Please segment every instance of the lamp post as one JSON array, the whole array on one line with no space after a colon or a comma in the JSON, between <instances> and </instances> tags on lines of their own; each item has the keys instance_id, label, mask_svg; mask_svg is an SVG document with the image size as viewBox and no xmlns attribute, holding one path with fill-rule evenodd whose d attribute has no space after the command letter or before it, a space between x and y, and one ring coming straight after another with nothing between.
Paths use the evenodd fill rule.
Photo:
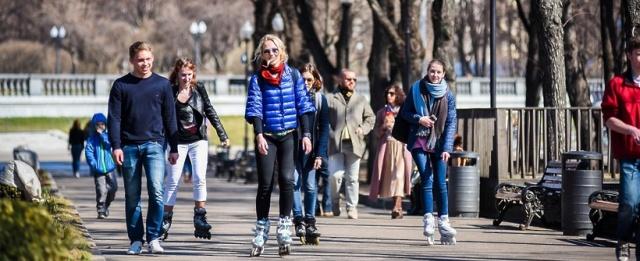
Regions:
<instances>
[{"instance_id":1,"label":"lamp post","mask_svg":"<svg viewBox=\"0 0 640 261\"><path fill-rule=\"evenodd\" d=\"M254 34L254 29L250 21L246 21L241 28L240 33L240 37L244 43L245 47L245 51L241 59L242 62L245 66L245 95L249 96L248 95L249 75L249 42L252 38L253 32ZM248 151L248 124L249 123L245 122L244 131L244 156L246 156Z\"/></svg>"},{"instance_id":2,"label":"lamp post","mask_svg":"<svg viewBox=\"0 0 640 261\"><path fill-rule=\"evenodd\" d=\"M202 21L193 21L190 27L190 33L192 34L194 41L194 55L195 63L198 70L200 67L201 61L200 42L204 33L206 32L207 28L206 24Z\"/></svg>"},{"instance_id":3,"label":"lamp post","mask_svg":"<svg viewBox=\"0 0 640 261\"><path fill-rule=\"evenodd\" d=\"M62 25L58 26L54 25L51 29L50 31L50 35L53 40L54 40L55 44L55 65L54 72L56 73L60 73L61 69L60 68L60 51L62 43L62 41L66 34L66 30L65 29Z\"/></svg>"}]
</instances>

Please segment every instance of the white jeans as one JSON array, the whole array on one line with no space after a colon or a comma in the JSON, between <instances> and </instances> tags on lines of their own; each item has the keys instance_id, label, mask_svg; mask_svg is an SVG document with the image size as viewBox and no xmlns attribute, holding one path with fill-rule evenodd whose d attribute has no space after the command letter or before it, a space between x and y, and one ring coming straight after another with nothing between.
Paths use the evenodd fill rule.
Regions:
<instances>
[{"instance_id":1,"label":"white jeans","mask_svg":"<svg viewBox=\"0 0 640 261\"><path fill-rule=\"evenodd\" d=\"M180 182L185 161L187 156L189 156L192 166L193 197L194 201L206 201L207 197L206 184L206 172L208 157L208 140L200 140L189 144L178 144L178 149L179 157L175 165L169 165L165 181L163 201L165 205L173 206L175 205L179 182Z\"/></svg>"},{"instance_id":2,"label":"white jeans","mask_svg":"<svg viewBox=\"0 0 640 261\"><path fill-rule=\"evenodd\" d=\"M360 157L350 152L342 152L330 155L329 158L328 170L330 174L331 195L333 211L335 212L339 212L340 204L339 206L340 198L339 192L344 178L345 186L346 209L354 209L358 206L359 188L359 180L358 182L359 175Z\"/></svg>"}]
</instances>

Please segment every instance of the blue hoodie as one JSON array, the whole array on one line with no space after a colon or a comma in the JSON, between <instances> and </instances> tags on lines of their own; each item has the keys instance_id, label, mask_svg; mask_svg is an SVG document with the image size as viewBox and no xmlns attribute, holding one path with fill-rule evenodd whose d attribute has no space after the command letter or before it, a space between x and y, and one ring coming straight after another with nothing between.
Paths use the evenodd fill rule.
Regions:
<instances>
[{"instance_id":1,"label":"blue hoodie","mask_svg":"<svg viewBox=\"0 0 640 261\"><path fill-rule=\"evenodd\" d=\"M95 113L92 120L93 131L87 139L85 150L85 157L93 173L103 174L108 173L114 170L116 166L111 154L111 146L106 129L103 133L98 133L95 129L96 123L100 122L107 123L107 119L103 113Z\"/></svg>"}]
</instances>

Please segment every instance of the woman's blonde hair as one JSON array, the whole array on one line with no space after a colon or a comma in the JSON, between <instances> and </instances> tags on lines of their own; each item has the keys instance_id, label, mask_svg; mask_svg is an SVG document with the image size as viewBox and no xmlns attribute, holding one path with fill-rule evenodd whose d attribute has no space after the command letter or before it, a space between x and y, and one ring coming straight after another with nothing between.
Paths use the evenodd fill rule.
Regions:
<instances>
[{"instance_id":1,"label":"woman's blonde hair","mask_svg":"<svg viewBox=\"0 0 640 261\"><path fill-rule=\"evenodd\" d=\"M169 77L169 79L170 83L179 86L179 74L182 68L187 68L193 71L193 75L191 83L192 83L190 87L194 87L194 86L196 82L196 67L192 60L188 58L180 58L175 62L174 67Z\"/></svg>"},{"instance_id":2,"label":"woman's blonde hair","mask_svg":"<svg viewBox=\"0 0 640 261\"><path fill-rule=\"evenodd\" d=\"M271 34L266 34L261 38L257 47L254 53L254 60L257 66L261 65L263 61L262 57L262 53L264 48L265 42L271 41L275 44L278 49L278 54L280 62L283 63L287 62L288 58L288 55L286 51L286 47L284 43L280 38L275 35Z\"/></svg>"}]
</instances>

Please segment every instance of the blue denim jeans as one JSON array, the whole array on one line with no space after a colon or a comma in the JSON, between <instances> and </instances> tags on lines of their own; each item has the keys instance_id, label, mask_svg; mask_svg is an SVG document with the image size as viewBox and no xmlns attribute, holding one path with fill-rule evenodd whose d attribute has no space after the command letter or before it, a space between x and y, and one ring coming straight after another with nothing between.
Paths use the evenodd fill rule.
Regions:
<instances>
[{"instance_id":1,"label":"blue denim jeans","mask_svg":"<svg viewBox=\"0 0 640 261\"><path fill-rule=\"evenodd\" d=\"M446 180L446 164L439 153L432 153L426 152L419 148L411 149L411 153L420 173L422 182L423 200L425 213L433 213L434 209L433 200L435 195L436 202L438 205L438 216L448 215L448 196Z\"/></svg>"},{"instance_id":2,"label":"blue denim jeans","mask_svg":"<svg viewBox=\"0 0 640 261\"><path fill-rule=\"evenodd\" d=\"M294 175L295 183L294 187L293 210L293 214L294 218L299 218L303 217L302 208L302 192L304 192L304 220L315 219L315 212L317 196L316 170L313 169L313 164L315 159L309 159L305 156L304 166L301 170L302 174L299 173L300 168L296 168Z\"/></svg>"},{"instance_id":3,"label":"blue denim jeans","mask_svg":"<svg viewBox=\"0 0 640 261\"><path fill-rule=\"evenodd\" d=\"M141 202L141 183L142 167L144 166L146 176L148 196L149 196L148 211L146 221L147 225L146 236L147 242L160 237L160 233L163 216L163 184L165 168L165 155L162 144L153 141L137 145L126 145L122 148L124 153L123 172L125 195L125 205L127 229L128 236L131 242L138 241L144 242L143 238L144 232L144 227L142 219Z\"/></svg>"},{"instance_id":4,"label":"blue denim jeans","mask_svg":"<svg viewBox=\"0 0 640 261\"><path fill-rule=\"evenodd\" d=\"M322 194L322 201L318 203L320 203L322 207L324 212L328 212L332 211L331 188L329 180L328 164L324 159L321 168L315 171L316 185L318 186L322 180L322 186L318 188L316 196L319 194Z\"/></svg>"},{"instance_id":5,"label":"blue denim jeans","mask_svg":"<svg viewBox=\"0 0 640 261\"><path fill-rule=\"evenodd\" d=\"M620 160L620 185L618 201L619 202L617 230L618 240L629 242L633 241L632 234L635 231L637 235L640 234L640 230L634 221L638 217L638 213L640 205L640 159L634 160ZM636 248L636 253L638 253L638 248ZM639 239L636 244L640 243Z\"/></svg>"}]
</instances>

